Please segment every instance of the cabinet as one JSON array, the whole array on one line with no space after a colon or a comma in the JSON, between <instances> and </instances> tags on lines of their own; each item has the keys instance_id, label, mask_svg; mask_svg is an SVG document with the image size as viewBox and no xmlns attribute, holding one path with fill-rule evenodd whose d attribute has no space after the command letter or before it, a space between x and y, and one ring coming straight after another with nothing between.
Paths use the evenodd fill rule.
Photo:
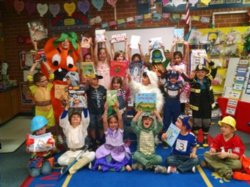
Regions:
<instances>
[{"instance_id":1,"label":"cabinet","mask_svg":"<svg viewBox=\"0 0 250 187\"><path fill-rule=\"evenodd\" d=\"M19 104L20 106L19 97L20 99L19 92L19 88L17 87L12 87L14 88L9 88L5 90L1 90L0 93L0 124L1 124L9 120L17 114L19 113Z\"/></svg>"}]
</instances>

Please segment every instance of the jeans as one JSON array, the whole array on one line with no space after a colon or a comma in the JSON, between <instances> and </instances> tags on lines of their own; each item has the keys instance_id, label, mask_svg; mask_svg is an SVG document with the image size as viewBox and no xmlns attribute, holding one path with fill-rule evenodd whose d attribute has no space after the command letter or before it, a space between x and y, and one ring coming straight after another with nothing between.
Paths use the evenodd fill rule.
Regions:
<instances>
[{"instance_id":1,"label":"jeans","mask_svg":"<svg viewBox=\"0 0 250 187\"><path fill-rule=\"evenodd\" d=\"M167 156L167 161L166 159L167 165L171 166L175 166L179 172L184 172L191 171L193 166L199 165L199 159L197 158L190 158L190 156L184 155L177 155L171 154L168 158Z\"/></svg>"},{"instance_id":2,"label":"jeans","mask_svg":"<svg viewBox=\"0 0 250 187\"><path fill-rule=\"evenodd\" d=\"M41 167L39 168L30 168L29 171L30 176L35 177L36 177L40 175L48 175L52 172L52 168L49 162L48 161L44 161Z\"/></svg>"}]
</instances>

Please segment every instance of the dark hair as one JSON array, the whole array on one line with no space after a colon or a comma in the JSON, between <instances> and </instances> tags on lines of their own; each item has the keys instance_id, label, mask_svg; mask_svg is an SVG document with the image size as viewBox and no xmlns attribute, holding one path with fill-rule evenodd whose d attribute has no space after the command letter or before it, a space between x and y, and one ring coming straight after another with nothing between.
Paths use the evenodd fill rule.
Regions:
<instances>
[{"instance_id":1,"label":"dark hair","mask_svg":"<svg viewBox=\"0 0 250 187\"><path fill-rule=\"evenodd\" d=\"M183 56L181 52L179 51L175 51L173 55L174 59L177 55L178 56L182 59L183 59Z\"/></svg>"},{"instance_id":2,"label":"dark hair","mask_svg":"<svg viewBox=\"0 0 250 187\"><path fill-rule=\"evenodd\" d=\"M92 58L91 53L87 53L83 56L84 60L86 60L86 56L88 56L89 54L90 58Z\"/></svg>"},{"instance_id":3,"label":"dark hair","mask_svg":"<svg viewBox=\"0 0 250 187\"><path fill-rule=\"evenodd\" d=\"M143 72L142 76L144 77L148 77L147 73L145 72Z\"/></svg>"},{"instance_id":4,"label":"dark hair","mask_svg":"<svg viewBox=\"0 0 250 187\"><path fill-rule=\"evenodd\" d=\"M68 117L70 124L71 122L71 118L72 120L73 115L78 115L81 119L81 115L80 111L76 110L72 110L69 116L69 119Z\"/></svg>"},{"instance_id":5,"label":"dark hair","mask_svg":"<svg viewBox=\"0 0 250 187\"><path fill-rule=\"evenodd\" d=\"M136 54L133 54L131 59L133 62L135 58L138 57L140 62L141 60L142 62L141 55L138 53L134 53Z\"/></svg>"},{"instance_id":6,"label":"dark hair","mask_svg":"<svg viewBox=\"0 0 250 187\"><path fill-rule=\"evenodd\" d=\"M40 82L41 78L42 77L46 75L42 74L44 73L38 72L34 74L33 77L33 81L35 84L39 82Z\"/></svg>"},{"instance_id":7,"label":"dark hair","mask_svg":"<svg viewBox=\"0 0 250 187\"><path fill-rule=\"evenodd\" d=\"M123 60L125 60L125 52L121 50L116 52L115 51L114 60L115 60L120 56L118 55L122 54L124 58Z\"/></svg>"},{"instance_id":8,"label":"dark hair","mask_svg":"<svg viewBox=\"0 0 250 187\"><path fill-rule=\"evenodd\" d=\"M121 77L116 76L112 78L111 83L111 88L114 83L118 83L122 86L121 87L123 86L123 82Z\"/></svg>"}]
</instances>

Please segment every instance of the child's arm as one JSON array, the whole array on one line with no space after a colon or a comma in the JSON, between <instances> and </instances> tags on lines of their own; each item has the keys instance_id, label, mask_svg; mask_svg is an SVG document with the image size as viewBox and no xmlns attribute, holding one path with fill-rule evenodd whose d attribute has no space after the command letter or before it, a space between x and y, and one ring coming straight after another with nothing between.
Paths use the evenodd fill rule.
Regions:
<instances>
[{"instance_id":1,"label":"child's arm","mask_svg":"<svg viewBox=\"0 0 250 187\"><path fill-rule=\"evenodd\" d=\"M185 50L184 53L184 59L183 57L184 62L187 66L188 68L189 66L189 52L190 54L189 43L186 41L184 41Z\"/></svg>"},{"instance_id":2,"label":"child's arm","mask_svg":"<svg viewBox=\"0 0 250 187\"><path fill-rule=\"evenodd\" d=\"M95 41L94 51L93 55L94 53L93 57L94 63L96 67L98 60L99 62L98 55L98 43L96 42Z\"/></svg>"},{"instance_id":3,"label":"child's arm","mask_svg":"<svg viewBox=\"0 0 250 187\"><path fill-rule=\"evenodd\" d=\"M137 122L142 113L142 111L138 111L132 120L135 122Z\"/></svg>"},{"instance_id":4,"label":"child's arm","mask_svg":"<svg viewBox=\"0 0 250 187\"><path fill-rule=\"evenodd\" d=\"M106 42L104 42L105 48L107 59L106 59L109 65L110 65L110 60L114 58L111 58L111 52L108 47Z\"/></svg>"},{"instance_id":5,"label":"child's arm","mask_svg":"<svg viewBox=\"0 0 250 187\"><path fill-rule=\"evenodd\" d=\"M103 114L103 126L105 132L108 128L108 114L107 109L106 109Z\"/></svg>"},{"instance_id":6,"label":"child's arm","mask_svg":"<svg viewBox=\"0 0 250 187\"><path fill-rule=\"evenodd\" d=\"M145 62L145 56L142 50L141 45L142 44L138 43L138 47L141 58L142 62L146 63Z\"/></svg>"},{"instance_id":7,"label":"child's arm","mask_svg":"<svg viewBox=\"0 0 250 187\"><path fill-rule=\"evenodd\" d=\"M192 146L192 151L190 155L190 158L197 158L197 153L196 155L197 147L195 145L193 148Z\"/></svg>"},{"instance_id":8,"label":"child's arm","mask_svg":"<svg viewBox=\"0 0 250 187\"><path fill-rule=\"evenodd\" d=\"M121 110L117 110L118 122L118 128L120 129L124 129L122 115L122 111Z\"/></svg>"},{"instance_id":9,"label":"child's arm","mask_svg":"<svg viewBox=\"0 0 250 187\"><path fill-rule=\"evenodd\" d=\"M127 43L127 38L125 38L124 45L125 45L124 48L125 56L124 54L125 60L130 61L130 60L129 57L130 59L129 53L129 49L127 44L128 42Z\"/></svg>"},{"instance_id":10,"label":"child's arm","mask_svg":"<svg viewBox=\"0 0 250 187\"><path fill-rule=\"evenodd\" d=\"M115 60L114 59L115 54L114 43L111 42L111 39L110 42L110 52L111 60Z\"/></svg>"}]
</instances>

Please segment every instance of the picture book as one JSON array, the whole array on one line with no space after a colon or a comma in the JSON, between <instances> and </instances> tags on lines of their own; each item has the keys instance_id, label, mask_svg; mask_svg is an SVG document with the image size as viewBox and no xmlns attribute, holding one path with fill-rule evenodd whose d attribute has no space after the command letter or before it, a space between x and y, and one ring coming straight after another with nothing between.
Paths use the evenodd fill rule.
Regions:
<instances>
[{"instance_id":1,"label":"picture book","mask_svg":"<svg viewBox=\"0 0 250 187\"><path fill-rule=\"evenodd\" d=\"M143 66L142 62L131 62L129 66L129 70L132 80L136 81L137 82L141 82L141 78L142 74L141 72L143 72Z\"/></svg>"},{"instance_id":2,"label":"picture book","mask_svg":"<svg viewBox=\"0 0 250 187\"><path fill-rule=\"evenodd\" d=\"M112 107L116 104L114 103L118 103L117 90L107 90L107 103L108 107Z\"/></svg>"},{"instance_id":3,"label":"picture book","mask_svg":"<svg viewBox=\"0 0 250 187\"><path fill-rule=\"evenodd\" d=\"M181 43L184 42L184 29L180 28L175 28L174 31L174 39L177 43Z\"/></svg>"},{"instance_id":4,"label":"picture book","mask_svg":"<svg viewBox=\"0 0 250 187\"><path fill-rule=\"evenodd\" d=\"M87 101L86 94L84 89L80 87L70 87L68 88L69 100L69 107L72 108L87 108Z\"/></svg>"},{"instance_id":5,"label":"picture book","mask_svg":"<svg viewBox=\"0 0 250 187\"><path fill-rule=\"evenodd\" d=\"M137 35L132 35L130 41L130 48L134 49L138 49L138 45L140 42L141 37Z\"/></svg>"},{"instance_id":6,"label":"picture book","mask_svg":"<svg viewBox=\"0 0 250 187\"><path fill-rule=\"evenodd\" d=\"M81 73L82 77L87 79L92 78L94 78L96 73L95 71L94 64L93 62L81 62L80 65Z\"/></svg>"},{"instance_id":7,"label":"picture book","mask_svg":"<svg viewBox=\"0 0 250 187\"><path fill-rule=\"evenodd\" d=\"M126 73L126 71L128 68L128 62L126 61L111 61L110 66L110 76L112 76L125 77Z\"/></svg>"},{"instance_id":8,"label":"picture book","mask_svg":"<svg viewBox=\"0 0 250 187\"><path fill-rule=\"evenodd\" d=\"M81 43L80 42L81 48L90 48L91 47L92 39L93 38L87 38L89 37L82 36Z\"/></svg>"},{"instance_id":9,"label":"picture book","mask_svg":"<svg viewBox=\"0 0 250 187\"><path fill-rule=\"evenodd\" d=\"M67 99L68 97L68 85L66 84L54 84L54 88L55 92L54 90L54 95L56 99L61 99L59 100L63 99Z\"/></svg>"},{"instance_id":10,"label":"picture book","mask_svg":"<svg viewBox=\"0 0 250 187\"><path fill-rule=\"evenodd\" d=\"M120 34L116 34L111 36L111 41L109 42L114 43L122 42L126 40L126 33L122 33Z\"/></svg>"},{"instance_id":11,"label":"picture book","mask_svg":"<svg viewBox=\"0 0 250 187\"><path fill-rule=\"evenodd\" d=\"M144 111L148 112L153 111L156 109L156 94L154 93L137 93L139 94L135 94L135 109L138 111Z\"/></svg>"},{"instance_id":12,"label":"picture book","mask_svg":"<svg viewBox=\"0 0 250 187\"><path fill-rule=\"evenodd\" d=\"M30 35L32 41L39 41L43 39L48 37L48 31L40 21L31 21L27 23Z\"/></svg>"},{"instance_id":13,"label":"picture book","mask_svg":"<svg viewBox=\"0 0 250 187\"><path fill-rule=\"evenodd\" d=\"M191 71L195 70L196 66L200 64L206 65L206 61L205 60L207 57L207 53L205 49L194 49L193 51L192 49L190 63L191 68L190 66L190 71Z\"/></svg>"},{"instance_id":14,"label":"picture book","mask_svg":"<svg viewBox=\"0 0 250 187\"><path fill-rule=\"evenodd\" d=\"M105 42L106 41L105 34L106 31L103 29L99 30L95 30L95 38L97 42Z\"/></svg>"},{"instance_id":15,"label":"picture book","mask_svg":"<svg viewBox=\"0 0 250 187\"><path fill-rule=\"evenodd\" d=\"M55 140L53 139L53 135L50 133L44 133L46 134L38 135L30 135L32 134L27 135L26 143L27 147L27 149L31 152L42 152L51 150L55 148Z\"/></svg>"},{"instance_id":16,"label":"picture book","mask_svg":"<svg viewBox=\"0 0 250 187\"><path fill-rule=\"evenodd\" d=\"M176 140L180 132L180 129L177 127L172 123L171 123L167 131L166 132L167 137L166 141L168 144L168 145L172 147Z\"/></svg>"}]
</instances>

